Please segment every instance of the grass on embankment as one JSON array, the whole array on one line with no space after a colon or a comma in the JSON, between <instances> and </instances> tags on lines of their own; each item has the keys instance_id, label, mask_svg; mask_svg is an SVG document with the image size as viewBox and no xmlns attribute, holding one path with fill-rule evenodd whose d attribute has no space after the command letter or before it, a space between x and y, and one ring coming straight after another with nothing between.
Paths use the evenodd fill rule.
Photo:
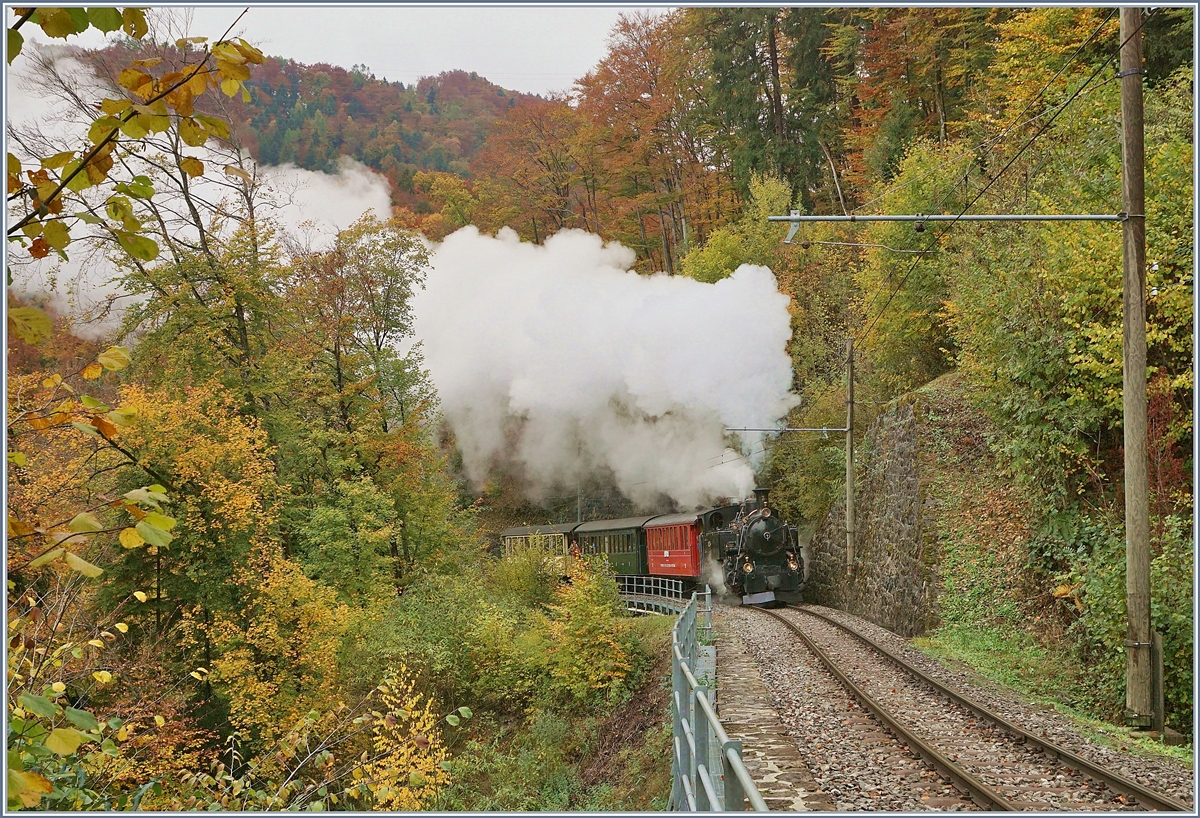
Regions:
<instances>
[{"instance_id":1,"label":"grass on embankment","mask_svg":"<svg viewBox=\"0 0 1200 818\"><path fill-rule=\"evenodd\" d=\"M1089 668L1080 666L1065 629L1074 615L1072 599L1056 599L1051 592L1055 583L1027 568L1028 543L1033 535L1032 513L1015 488L1000 475L987 441L992 431L986 419L965 400L953 373L920 389L917 410L922 426L922 479L928 499L926 525L936 533L936 560L938 564L940 627L912 644L931 656L965 666L980 676L1066 714L1074 720L1081 732L1099 743L1131 751L1170 756L1191 763L1192 747L1169 747L1149 739L1137 738L1124 728L1098 719L1100 709L1087 685Z\"/></svg>"}]
</instances>

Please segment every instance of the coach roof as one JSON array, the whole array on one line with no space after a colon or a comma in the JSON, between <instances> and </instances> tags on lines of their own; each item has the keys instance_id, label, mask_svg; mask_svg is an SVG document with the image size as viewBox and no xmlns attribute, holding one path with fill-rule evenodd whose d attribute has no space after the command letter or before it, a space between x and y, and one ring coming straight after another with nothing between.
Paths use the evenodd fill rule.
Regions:
<instances>
[{"instance_id":1,"label":"coach roof","mask_svg":"<svg viewBox=\"0 0 1200 818\"><path fill-rule=\"evenodd\" d=\"M580 523L555 524L553 525L549 524L534 526L528 526L508 529L500 533L502 537L512 537L525 536L539 534L543 535L554 534L562 534L571 533Z\"/></svg>"},{"instance_id":2,"label":"coach roof","mask_svg":"<svg viewBox=\"0 0 1200 818\"><path fill-rule=\"evenodd\" d=\"M689 512L685 513L666 515L654 518L645 524L647 528L669 525L682 525L695 523L699 516L698 512Z\"/></svg>"},{"instance_id":3,"label":"coach roof","mask_svg":"<svg viewBox=\"0 0 1200 818\"><path fill-rule=\"evenodd\" d=\"M585 523L575 528L575 533L586 533L612 531L639 528L645 525L648 521L656 519L658 515L653 516L646 516L625 518L614 520L601 520Z\"/></svg>"}]
</instances>

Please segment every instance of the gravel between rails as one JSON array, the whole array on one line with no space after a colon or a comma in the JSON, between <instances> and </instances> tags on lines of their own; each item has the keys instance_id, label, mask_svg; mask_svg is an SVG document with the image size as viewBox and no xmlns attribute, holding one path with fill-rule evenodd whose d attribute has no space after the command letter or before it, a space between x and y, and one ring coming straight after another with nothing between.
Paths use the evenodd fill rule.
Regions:
<instances>
[{"instance_id":1,"label":"gravel between rails","mask_svg":"<svg viewBox=\"0 0 1200 818\"><path fill-rule=\"evenodd\" d=\"M804 605L845 624L894 651L918 668L954 690L979 702L1012 722L1089 760L1107 767L1154 790L1170 795L1190 805L1195 805L1195 770L1182 761L1167 757L1157 758L1128 754L1097 743L1081 734L1069 718L1045 705L1022 700L1013 692L963 671L950 668L909 646L906 640L861 618L834 609Z\"/></svg>"},{"instance_id":2,"label":"gravel between rails","mask_svg":"<svg viewBox=\"0 0 1200 818\"><path fill-rule=\"evenodd\" d=\"M788 610L781 615L801 628L870 696L883 705L900 722L1020 809L1048 810L1115 810L1136 808L1116 793L1089 780L1085 775L1063 765L942 695L852 636L826 622L799 611Z\"/></svg>"},{"instance_id":3,"label":"gravel between rails","mask_svg":"<svg viewBox=\"0 0 1200 818\"><path fill-rule=\"evenodd\" d=\"M832 798L838 811L877 810L891 811L974 810L978 808L881 727L865 712L792 633L778 622L752 609L718 607L715 613L731 633L736 633L758 666L760 675L785 728L821 789Z\"/></svg>"}]
</instances>

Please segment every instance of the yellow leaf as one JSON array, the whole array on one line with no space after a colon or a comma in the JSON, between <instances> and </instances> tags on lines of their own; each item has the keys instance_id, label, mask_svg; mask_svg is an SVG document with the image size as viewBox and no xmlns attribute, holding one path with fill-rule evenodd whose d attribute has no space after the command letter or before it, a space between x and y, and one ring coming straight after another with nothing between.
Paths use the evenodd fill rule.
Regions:
<instances>
[{"instance_id":1,"label":"yellow leaf","mask_svg":"<svg viewBox=\"0 0 1200 818\"><path fill-rule=\"evenodd\" d=\"M46 748L59 755L65 756L73 754L78 749L84 738L84 734L73 728L60 728L54 729L44 741Z\"/></svg>"},{"instance_id":2,"label":"yellow leaf","mask_svg":"<svg viewBox=\"0 0 1200 818\"><path fill-rule=\"evenodd\" d=\"M116 371L126 368L130 362L130 358L128 348L121 346L113 346L106 350L97 357L97 361L106 369Z\"/></svg>"},{"instance_id":3,"label":"yellow leaf","mask_svg":"<svg viewBox=\"0 0 1200 818\"><path fill-rule=\"evenodd\" d=\"M93 423L100 433L106 438L111 440L117 436L118 431L116 425L103 416L94 416Z\"/></svg>"},{"instance_id":4,"label":"yellow leaf","mask_svg":"<svg viewBox=\"0 0 1200 818\"><path fill-rule=\"evenodd\" d=\"M90 578L97 578L103 573L102 569L84 560L71 552L66 552L65 557L66 562L69 567Z\"/></svg>"},{"instance_id":5,"label":"yellow leaf","mask_svg":"<svg viewBox=\"0 0 1200 818\"><path fill-rule=\"evenodd\" d=\"M198 147L204 145L208 137L208 132L194 119L187 117L179 119L179 131L180 137L184 143L191 147Z\"/></svg>"},{"instance_id":6,"label":"yellow leaf","mask_svg":"<svg viewBox=\"0 0 1200 818\"><path fill-rule=\"evenodd\" d=\"M64 250L70 243L71 239L69 231L65 225L61 220L52 220L43 223L43 236L51 247L57 250Z\"/></svg>"},{"instance_id":7,"label":"yellow leaf","mask_svg":"<svg viewBox=\"0 0 1200 818\"><path fill-rule=\"evenodd\" d=\"M133 594L138 601L144 603L147 601L148 597L144 592L140 591L134 591Z\"/></svg>"},{"instance_id":8,"label":"yellow leaf","mask_svg":"<svg viewBox=\"0 0 1200 818\"><path fill-rule=\"evenodd\" d=\"M218 60L217 65L218 71L223 78L241 81L248 81L251 77L251 72L247 65L235 63L224 60Z\"/></svg>"},{"instance_id":9,"label":"yellow leaf","mask_svg":"<svg viewBox=\"0 0 1200 818\"><path fill-rule=\"evenodd\" d=\"M130 549L137 548L144 545L145 541L137 532L134 528L123 528L119 535L119 542L125 548ZM145 601L145 595L138 591L135 595L141 594L140 601Z\"/></svg>"},{"instance_id":10,"label":"yellow leaf","mask_svg":"<svg viewBox=\"0 0 1200 818\"><path fill-rule=\"evenodd\" d=\"M227 96L232 97L241 89L241 82L234 79L223 79L220 84L221 91Z\"/></svg>"},{"instance_id":11,"label":"yellow leaf","mask_svg":"<svg viewBox=\"0 0 1200 818\"><path fill-rule=\"evenodd\" d=\"M130 107L131 101L127 99L113 99L105 98L100 104L100 110L104 113L111 115L116 115L121 113Z\"/></svg>"},{"instance_id":12,"label":"yellow leaf","mask_svg":"<svg viewBox=\"0 0 1200 818\"><path fill-rule=\"evenodd\" d=\"M180 160L179 167L190 177L195 177L202 176L204 172L204 165L202 161L193 157L185 157Z\"/></svg>"},{"instance_id":13,"label":"yellow leaf","mask_svg":"<svg viewBox=\"0 0 1200 818\"><path fill-rule=\"evenodd\" d=\"M40 160L41 166L47 169L55 169L63 167L75 157L75 152L71 151L56 153L54 155Z\"/></svg>"},{"instance_id":14,"label":"yellow leaf","mask_svg":"<svg viewBox=\"0 0 1200 818\"><path fill-rule=\"evenodd\" d=\"M148 31L148 27L143 10L139 8L125 8L122 12L123 26L125 33L136 39L141 39Z\"/></svg>"},{"instance_id":15,"label":"yellow leaf","mask_svg":"<svg viewBox=\"0 0 1200 818\"><path fill-rule=\"evenodd\" d=\"M51 792L53 788L50 782L38 773L30 771L21 771L9 768L7 775L9 795L19 795L25 807L36 807L41 799L41 794Z\"/></svg>"},{"instance_id":16,"label":"yellow leaf","mask_svg":"<svg viewBox=\"0 0 1200 818\"><path fill-rule=\"evenodd\" d=\"M15 335L26 343L35 345L48 338L52 332L53 326L51 319L43 310L33 307L18 307L7 310L8 327L10 334Z\"/></svg>"},{"instance_id":17,"label":"yellow leaf","mask_svg":"<svg viewBox=\"0 0 1200 818\"><path fill-rule=\"evenodd\" d=\"M91 380L98 379L102 374L104 370L102 366L98 363L93 362L84 368L81 374L84 379Z\"/></svg>"},{"instance_id":18,"label":"yellow leaf","mask_svg":"<svg viewBox=\"0 0 1200 818\"><path fill-rule=\"evenodd\" d=\"M246 62L246 56L234 43L227 41L223 41L214 45L212 49L212 53L218 60L234 64L240 64Z\"/></svg>"},{"instance_id":19,"label":"yellow leaf","mask_svg":"<svg viewBox=\"0 0 1200 818\"><path fill-rule=\"evenodd\" d=\"M226 165L223 172L227 175L243 179L246 183L252 183L252 177L245 171L233 165Z\"/></svg>"},{"instance_id":20,"label":"yellow leaf","mask_svg":"<svg viewBox=\"0 0 1200 818\"><path fill-rule=\"evenodd\" d=\"M66 686L62 681L53 683L51 687L54 692L60 694L66 691Z\"/></svg>"},{"instance_id":21,"label":"yellow leaf","mask_svg":"<svg viewBox=\"0 0 1200 818\"><path fill-rule=\"evenodd\" d=\"M154 719L157 726L160 727L164 726L166 722L165 718L160 715L155 715Z\"/></svg>"},{"instance_id":22,"label":"yellow leaf","mask_svg":"<svg viewBox=\"0 0 1200 818\"><path fill-rule=\"evenodd\" d=\"M175 110L176 113L181 116L191 116L194 112L194 96L188 84L184 83L167 95L166 100Z\"/></svg>"},{"instance_id":23,"label":"yellow leaf","mask_svg":"<svg viewBox=\"0 0 1200 818\"><path fill-rule=\"evenodd\" d=\"M207 82L203 72L197 72L188 79L187 86L192 93L193 97L200 96L207 89Z\"/></svg>"},{"instance_id":24,"label":"yellow leaf","mask_svg":"<svg viewBox=\"0 0 1200 818\"><path fill-rule=\"evenodd\" d=\"M123 87L136 92L145 85L153 83L153 77L147 72L138 68L130 67L122 70L118 76L118 84Z\"/></svg>"},{"instance_id":25,"label":"yellow leaf","mask_svg":"<svg viewBox=\"0 0 1200 818\"><path fill-rule=\"evenodd\" d=\"M104 648L104 642L99 639L91 639L86 644L96 647L100 648Z\"/></svg>"},{"instance_id":26,"label":"yellow leaf","mask_svg":"<svg viewBox=\"0 0 1200 818\"><path fill-rule=\"evenodd\" d=\"M58 558L65 552L65 548L59 547L51 550L30 562L28 568L37 568Z\"/></svg>"},{"instance_id":27,"label":"yellow leaf","mask_svg":"<svg viewBox=\"0 0 1200 818\"><path fill-rule=\"evenodd\" d=\"M123 622L119 622L114 625L115 629L122 633L126 633L128 630L128 625Z\"/></svg>"},{"instance_id":28,"label":"yellow leaf","mask_svg":"<svg viewBox=\"0 0 1200 818\"><path fill-rule=\"evenodd\" d=\"M112 680L112 675L109 671L100 670L92 673L92 676L101 684L109 684Z\"/></svg>"}]
</instances>

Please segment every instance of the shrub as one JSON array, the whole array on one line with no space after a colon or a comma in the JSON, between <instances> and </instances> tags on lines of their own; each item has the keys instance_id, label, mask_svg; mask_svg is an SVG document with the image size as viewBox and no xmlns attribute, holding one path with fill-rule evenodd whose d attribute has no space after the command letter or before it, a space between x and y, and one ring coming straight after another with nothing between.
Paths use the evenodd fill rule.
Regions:
<instances>
[{"instance_id":1,"label":"shrub","mask_svg":"<svg viewBox=\"0 0 1200 818\"><path fill-rule=\"evenodd\" d=\"M1094 701L1104 714L1114 718L1123 711L1125 692L1125 657L1123 645L1126 635L1125 543L1119 532L1094 542L1091 552L1078 560L1069 575L1083 610L1072 628L1078 639L1079 659L1092 669L1088 676ZM1158 534L1152 538L1151 587L1151 626L1163 636L1165 699L1168 725L1190 733L1193 720L1193 583L1193 549L1185 517L1158 518Z\"/></svg>"},{"instance_id":2,"label":"shrub","mask_svg":"<svg viewBox=\"0 0 1200 818\"><path fill-rule=\"evenodd\" d=\"M619 594L613 580L585 563L576 563L568 582L559 587L547 626L550 675L558 693L569 702L581 704L619 695L624 688L623 683L633 666L636 644L622 616Z\"/></svg>"}]
</instances>

